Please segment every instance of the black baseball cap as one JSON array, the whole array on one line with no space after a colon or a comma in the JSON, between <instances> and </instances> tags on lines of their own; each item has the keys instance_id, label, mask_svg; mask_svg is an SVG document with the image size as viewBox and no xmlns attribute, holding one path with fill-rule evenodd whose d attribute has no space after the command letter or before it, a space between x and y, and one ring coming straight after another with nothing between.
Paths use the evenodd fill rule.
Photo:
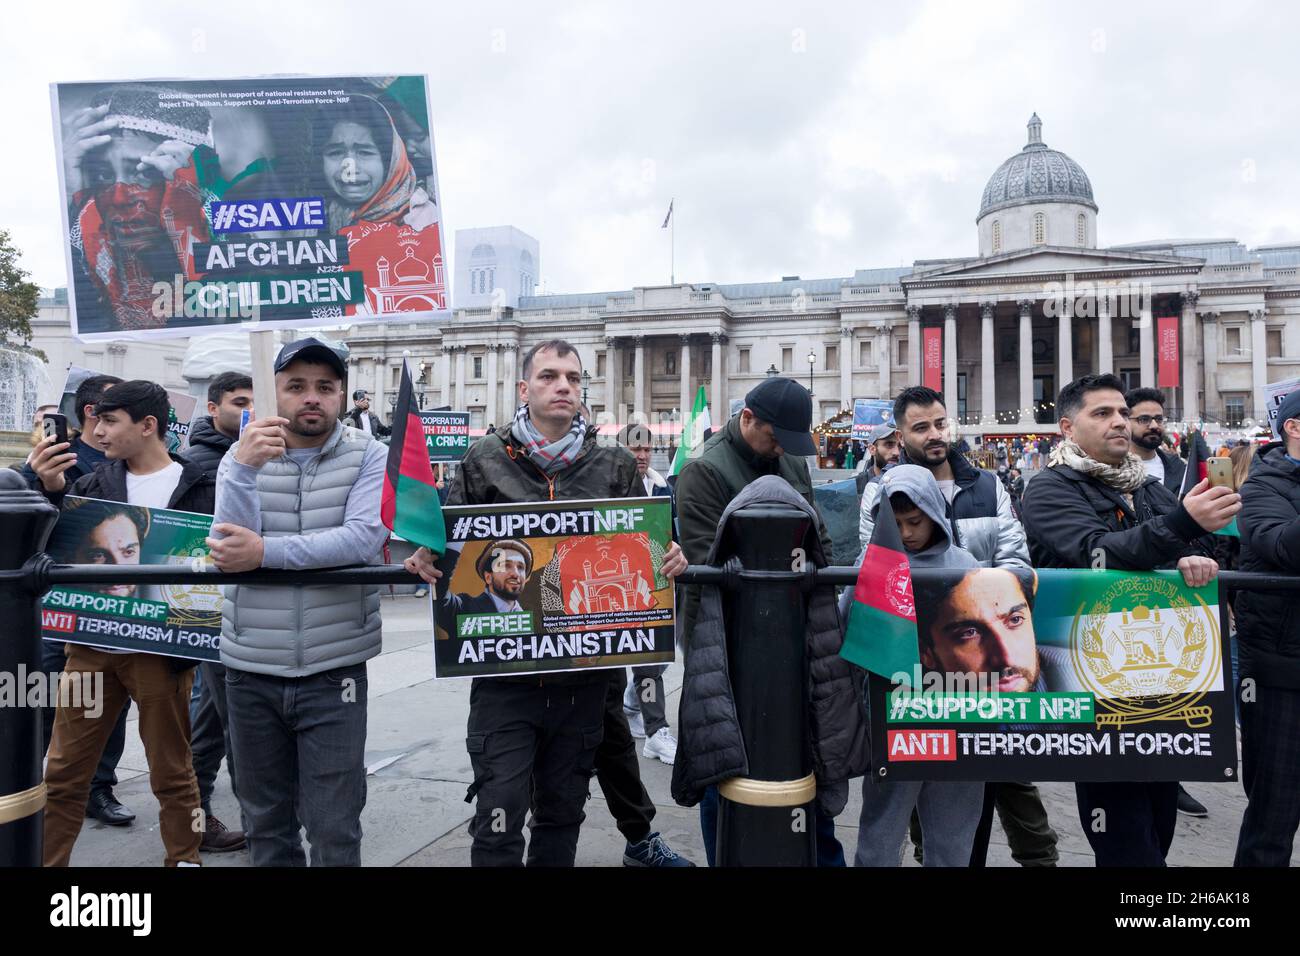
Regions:
<instances>
[{"instance_id":1,"label":"black baseball cap","mask_svg":"<svg viewBox=\"0 0 1300 956\"><path fill-rule=\"evenodd\" d=\"M1300 388L1291 392L1284 397L1279 405L1277 419L1277 431L1281 436L1283 426L1287 420L1300 417Z\"/></svg>"},{"instance_id":2,"label":"black baseball cap","mask_svg":"<svg viewBox=\"0 0 1300 956\"><path fill-rule=\"evenodd\" d=\"M798 456L813 456L817 450L810 433L813 409L811 395L808 389L792 379L774 377L764 380L745 396L745 405L759 420L771 424L777 441L785 452Z\"/></svg>"},{"instance_id":3,"label":"black baseball cap","mask_svg":"<svg viewBox=\"0 0 1300 956\"><path fill-rule=\"evenodd\" d=\"M280 372L293 362L299 360L317 362L328 365L342 380L346 380L347 374L345 361L346 353L314 337L309 337L283 345L274 363L274 372Z\"/></svg>"}]
</instances>

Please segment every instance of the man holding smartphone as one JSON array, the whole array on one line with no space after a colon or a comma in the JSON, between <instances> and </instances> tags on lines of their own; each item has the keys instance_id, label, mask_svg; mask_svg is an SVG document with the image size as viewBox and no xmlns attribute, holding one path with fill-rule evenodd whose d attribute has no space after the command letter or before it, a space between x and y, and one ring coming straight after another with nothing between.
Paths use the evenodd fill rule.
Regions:
<instances>
[{"instance_id":1,"label":"man holding smartphone","mask_svg":"<svg viewBox=\"0 0 1300 956\"><path fill-rule=\"evenodd\" d=\"M78 430L58 441L57 436L42 437L20 470L32 490L45 491L45 486L32 465L38 457L73 456L72 463L62 474L69 485L93 471L107 460L103 448L93 436L98 420L94 413L95 407L113 385L121 383L123 379L110 375L96 375L85 378L75 390L74 413ZM129 700L123 708L92 780L86 815L109 826L125 826L134 822L135 814L118 801L112 789L118 782L115 771L125 747L127 715L130 706ZM45 640L42 644L42 670L49 675L61 673L67 664L63 643ZM54 708L46 708L43 713L43 729L45 750L49 748L55 716ZM66 443L66 449L54 447Z\"/></svg>"}]
</instances>

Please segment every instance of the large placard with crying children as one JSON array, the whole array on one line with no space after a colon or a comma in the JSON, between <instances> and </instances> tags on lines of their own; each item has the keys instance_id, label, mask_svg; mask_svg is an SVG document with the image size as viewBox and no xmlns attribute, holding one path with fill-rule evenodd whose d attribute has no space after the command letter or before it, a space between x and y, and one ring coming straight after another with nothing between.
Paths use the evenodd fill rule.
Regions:
<instances>
[{"instance_id":1,"label":"large placard with crying children","mask_svg":"<svg viewBox=\"0 0 1300 956\"><path fill-rule=\"evenodd\" d=\"M426 76L406 75L66 83L51 86L67 245L72 332L81 339L191 335L254 322L261 328L339 325L384 319L446 316L448 305L442 220Z\"/></svg>"},{"instance_id":2,"label":"large placard with crying children","mask_svg":"<svg viewBox=\"0 0 1300 956\"><path fill-rule=\"evenodd\" d=\"M673 583L662 574L662 563L671 543L671 506L667 498L648 498L446 507L447 553L438 561L443 574L433 595L435 668L437 677L499 676L671 662L674 655L675 611Z\"/></svg>"}]
</instances>

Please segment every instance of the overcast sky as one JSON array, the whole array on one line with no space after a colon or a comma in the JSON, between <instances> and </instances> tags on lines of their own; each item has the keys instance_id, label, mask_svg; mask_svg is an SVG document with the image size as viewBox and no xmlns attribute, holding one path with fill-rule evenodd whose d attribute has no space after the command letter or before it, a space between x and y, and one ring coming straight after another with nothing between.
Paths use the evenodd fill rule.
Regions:
<instances>
[{"instance_id":1,"label":"overcast sky","mask_svg":"<svg viewBox=\"0 0 1300 956\"><path fill-rule=\"evenodd\" d=\"M439 176L447 229L512 224L539 239L546 292L604 291L669 281L669 232L659 229L671 197L677 201L676 272L679 281L750 282L797 274L807 279L977 252L974 219L985 182L1000 163L1024 144L1030 112L1042 117L1044 141L1079 161L1094 185L1102 246L1160 238L1230 236L1252 245L1300 239L1300 59L1294 53L1300 15L1292 4L836 3L695 2L613 3L330 0L204 4L113 1L8 4L0 44L6 146L0 149L0 228L9 228L33 277L44 287L66 284L48 84L57 80L201 78L271 74L430 74Z\"/></svg>"}]
</instances>

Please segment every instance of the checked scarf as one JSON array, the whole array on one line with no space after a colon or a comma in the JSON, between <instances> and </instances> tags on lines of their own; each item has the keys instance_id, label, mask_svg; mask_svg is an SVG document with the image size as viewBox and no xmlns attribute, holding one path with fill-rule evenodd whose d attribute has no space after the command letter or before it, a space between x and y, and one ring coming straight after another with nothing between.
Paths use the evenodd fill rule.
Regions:
<instances>
[{"instance_id":1,"label":"checked scarf","mask_svg":"<svg viewBox=\"0 0 1300 956\"><path fill-rule=\"evenodd\" d=\"M529 457L543 472L549 475L568 467L578 457L587 433L587 425L581 414L575 415L571 428L564 436L553 442L545 438L532 423L529 412L529 406L525 404L517 409L511 428L511 434L526 450Z\"/></svg>"}]
</instances>

